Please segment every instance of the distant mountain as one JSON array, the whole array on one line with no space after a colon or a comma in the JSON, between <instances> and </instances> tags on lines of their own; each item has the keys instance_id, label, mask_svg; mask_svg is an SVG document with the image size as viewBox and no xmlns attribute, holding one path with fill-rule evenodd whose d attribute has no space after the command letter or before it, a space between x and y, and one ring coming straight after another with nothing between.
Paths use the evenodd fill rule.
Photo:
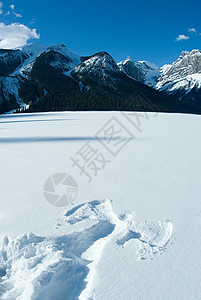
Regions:
<instances>
[{"instance_id":1,"label":"distant mountain","mask_svg":"<svg viewBox=\"0 0 201 300\"><path fill-rule=\"evenodd\" d=\"M87 85L91 85L91 82L97 83L103 86L114 88L116 87L117 81L122 79L122 75L116 63L112 57L106 52L100 52L85 59L77 66L75 68L73 72L72 71L72 75L75 79L79 80Z\"/></svg>"},{"instance_id":2,"label":"distant mountain","mask_svg":"<svg viewBox=\"0 0 201 300\"><path fill-rule=\"evenodd\" d=\"M0 65L1 69L0 78L0 112L4 112L21 107L29 107L29 111L71 110L128 110L178 112L199 112L195 106L184 103L173 97L164 94L148 86L155 86L159 81L160 72L159 68L152 64L147 62L138 62L136 63L129 58L125 61L117 64L111 56L106 52L100 52L88 57L81 57L71 52L62 44L54 45L48 48L40 45L35 45L31 44L20 49L10 50L0 50Z\"/></svg>"},{"instance_id":3,"label":"distant mountain","mask_svg":"<svg viewBox=\"0 0 201 300\"><path fill-rule=\"evenodd\" d=\"M160 69L156 65L146 61L142 61L134 62L130 57L126 57L128 58L124 61L121 61L118 65L121 71L122 71L131 78L138 81L143 83L152 87L155 86L156 82L157 79L160 74Z\"/></svg>"},{"instance_id":4,"label":"distant mountain","mask_svg":"<svg viewBox=\"0 0 201 300\"><path fill-rule=\"evenodd\" d=\"M31 44L26 46L12 50L6 50L0 49L0 112L4 112L20 107L24 107L24 102L19 95L20 82L23 82L22 77L26 76L26 74L38 55L44 51L45 51L47 47L41 45L35 44Z\"/></svg>"},{"instance_id":5,"label":"distant mountain","mask_svg":"<svg viewBox=\"0 0 201 300\"><path fill-rule=\"evenodd\" d=\"M201 108L201 54L200 50L194 50L190 52L186 51L182 52L179 58L171 65L165 65L160 69L156 66L147 62L135 62L129 58L122 62L118 63L120 69L126 74L132 78L138 81L148 85L169 95L172 95L176 98L192 104L195 104L197 108Z\"/></svg>"},{"instance_id":6,"label":"distant mountain","mask_svg":"<svg viewBox=\"0 0 201 300\"><path fill-rule=\"evenodd\" d=\"M166 92L168 94L172 94L176 96L181 100L197 102L197 105L201 106L201 52L198 50L194 50L190 52L186 51L182 52L178 60L175 61L172 65L168 65L164 66L161 70L161 74L157 81L157 83L155 86L158 90Z\"/></svg>"}]
</instances>

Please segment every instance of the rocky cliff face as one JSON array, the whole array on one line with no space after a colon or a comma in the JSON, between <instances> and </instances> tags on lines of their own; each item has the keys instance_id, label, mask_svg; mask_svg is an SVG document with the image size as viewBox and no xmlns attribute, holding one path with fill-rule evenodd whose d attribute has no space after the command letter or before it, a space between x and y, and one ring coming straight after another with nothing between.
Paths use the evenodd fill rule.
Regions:
<instances>
[{"instance_id":1,"label":"rocky cliff face","mask_svg":"<svg viewBox=\"0 0 201 300\"><path fill-rule=\"evenodd\" d=\"M164 86L164 85L170 82L181 80L185 78L190 75L197 74L201 74L201 52L198 50L194 50L190 52L186 51L182 52L178 60L177 60L171 65L165 67L167 68L162 68L161 76L159 78L157 84L157 88L165 87Z\"/></svg>"},{"instance_id":2,"label":"rocky cliff face","mask_svg":"<svg viewBox=\"0 0 201 300\"><path fill-rule=\"evenodd\" d=\"M182 52L179 58L171 65L166 66L161 69L161 74L155 86L155 88L168 94L172 94L179 98L180 100L197 102L200 107L201 103L201 54L200 50L194 50L190 52L186 51Z\"/></svg>"}]
</instances>

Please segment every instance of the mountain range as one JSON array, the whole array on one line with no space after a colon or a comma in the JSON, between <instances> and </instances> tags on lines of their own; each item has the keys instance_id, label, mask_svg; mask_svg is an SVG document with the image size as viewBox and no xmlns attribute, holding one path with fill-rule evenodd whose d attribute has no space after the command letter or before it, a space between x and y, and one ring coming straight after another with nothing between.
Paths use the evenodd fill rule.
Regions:
<instances>
[{"instance_id":1,"label":"mountain range","mask_svg":"<svg viewBox=\"0 0 201 300\"><path fill-rule=\"evenodd\" d=\"M165 65L160 68L155 65L145 61L135 62L128 57L126 60L119 63L118 64L121 70L130 77L167 94L176 96L180 100L196 104L197 107L201 107L201 51L200 50L192 50L191 52L187 51L183 51L178 59L170 65Z\"/></svg>"},{"instance_id":2,"label":"mountain range","mask_svg":"<svg viewBox=\"0 0 201 300\"><path fill-rule=\"evenodd\" d=\"M36 44L31 44L20 48L11 50L6 50L0 49L0 114L12 110L40 111L63 110L127 110L173 112L201 113L201 53L198 49L190 52L185 51L181 53L180 57L171 65L166 65L160 68L150 62L142 61L136 62L129 58L117 64L112 56L103 51L87 57L81 57L71 52L62 44L58 44L48 47Z\"/></svg>"}]
</instances>

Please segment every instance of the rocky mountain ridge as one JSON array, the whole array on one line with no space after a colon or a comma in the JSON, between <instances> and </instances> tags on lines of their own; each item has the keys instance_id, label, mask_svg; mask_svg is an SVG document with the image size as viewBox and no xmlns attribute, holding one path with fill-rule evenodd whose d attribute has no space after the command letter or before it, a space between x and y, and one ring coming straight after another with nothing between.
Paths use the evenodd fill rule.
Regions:
<instances>
[{"instance_id":1,"label":"rocky mountain ridge","mask_svg":"<svg viewBox=\"0 0 201 300\"><path fill-rule=\"evenodd\" d=\"M155 110L173 112L197 112L195 107L181 103L175 98L169 97L155 89L162 90L167 81L166 74L172 74L172 66L163 67L163 77L160 69L155 65L145 61L135 62L129 58L125 61L117 64L110 54L103 51L87 57L81 57L68 50L64 44L58 44L48 47L33 44L12 50L0 50L0 113L21 107L30 107L30 111L65 110L147 110ZM181 69L184 64L180 61L175 64L174 68ZM159 82L165 82L160 87L156 87ZM183 59L189 54L182 54Z\"/></svg>"}]
</instances>

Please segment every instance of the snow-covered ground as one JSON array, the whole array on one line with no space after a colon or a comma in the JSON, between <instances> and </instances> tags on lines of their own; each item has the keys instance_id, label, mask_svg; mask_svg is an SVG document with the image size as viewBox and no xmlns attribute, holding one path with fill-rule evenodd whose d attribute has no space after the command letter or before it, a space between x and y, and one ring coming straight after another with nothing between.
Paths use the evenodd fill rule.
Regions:
<instances>
[{"instance_id":1,"label":"snow-covered ground","mask_svg":"<svg viewBox=\"0 0 201 300\"><path fill-rule=\"evenodd\" d=\"M0 299L13 300L46 299L50 300L93 299L99 300L118 299L168 299L200 299L201 291L201 275L200 271L201 259L201 158L201 141L199 137L199 128L201 128L201 117L192 115L141 113L52 112L53 113L7 115L0 116L0 163L1 167L0 184ZM47 180L58 178L50 175L67 173L76 180L78 187L78 197L68 206L61 208L52 205L45 199L44 186ZM56 192L60 195L66 192L65 186L58 184Z\"/></svg>"}]
</instances>

